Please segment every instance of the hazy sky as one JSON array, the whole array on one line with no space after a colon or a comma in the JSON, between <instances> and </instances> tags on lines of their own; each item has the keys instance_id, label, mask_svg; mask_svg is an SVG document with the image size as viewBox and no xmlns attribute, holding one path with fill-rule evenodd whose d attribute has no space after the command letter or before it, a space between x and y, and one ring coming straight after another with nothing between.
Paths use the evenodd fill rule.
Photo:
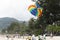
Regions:
<instances>
[{"instance_id":1,"label":"hazy sky","mask_svg":"<svg viewBox=\"0 0 60 40\"><path fill-rule=\"evenodd\" d=\"M15 18L19 20L26 21L30 19L32 17L36 18L34 16L30 14L30 13L27 9L29 5L33 4L34 3L30 0L0 0L0 18L5 17L10 17Z\"/></svg>"}]
</instances>

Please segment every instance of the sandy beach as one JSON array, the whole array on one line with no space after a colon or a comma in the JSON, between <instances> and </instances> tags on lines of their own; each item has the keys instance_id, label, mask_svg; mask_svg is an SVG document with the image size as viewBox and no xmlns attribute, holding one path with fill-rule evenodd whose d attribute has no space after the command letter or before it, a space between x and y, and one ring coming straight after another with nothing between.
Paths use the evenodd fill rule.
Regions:
<instances>
[{"instance_id":1,"label":"sandy beach","mask_svg":"<svg viewBox=\"0 0 60 40\"><path fill-rule=\"evenodd\" d=\"M0 35L0 40L26 40L27 36L24 36L24 39L23 36L19 37L20 38L14 37L16 38L10 37L9 39L5 36L7 35ZM46 40L60 40L60 36L54 36L52 37L48 36L47 35ZM35 40L38 40L38 38L36 36L37 39Z\"/></svg>"}]
</instances>

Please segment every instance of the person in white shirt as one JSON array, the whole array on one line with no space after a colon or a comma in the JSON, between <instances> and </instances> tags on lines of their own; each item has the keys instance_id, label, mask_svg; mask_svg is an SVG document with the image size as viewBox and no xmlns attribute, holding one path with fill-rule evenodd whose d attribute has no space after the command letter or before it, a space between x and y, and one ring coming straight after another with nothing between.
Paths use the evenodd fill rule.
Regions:
<instances>
[{"instance_id":1,"label":"person in white shirt","mask_svg":"<svg viewBox=\"0 0 60 40\"><path fill-rule=\"evenodd\" d=\"M46 40L46 34L43 35L43 40Z\"/></svg>"},{"instance_id":2,"label":"person in white shirt","mask_svg":"<svg viewBox=\"0 0 60 40\"><path fill-rule=\"evenodd\" d=\"M34 33L32 36L32 40L36 40Z\"/></svg>"}]
</instances>

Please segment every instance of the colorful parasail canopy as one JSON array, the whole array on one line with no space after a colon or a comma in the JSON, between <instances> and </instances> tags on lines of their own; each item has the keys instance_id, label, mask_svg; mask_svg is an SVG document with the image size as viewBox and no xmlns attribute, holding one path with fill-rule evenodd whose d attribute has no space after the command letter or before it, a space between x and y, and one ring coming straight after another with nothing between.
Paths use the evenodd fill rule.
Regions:
<instances>
[{"instance_id":1,"label":"colorful parasail canopy","mask_svg":"<svg viewBox=\"0 0 60 40\"><path fill-rule=\"evenodd\" d=\"M29 11L32 15L40 17L42 14L42 8L38 8L34 5L30 5L28 8Z\"/></svg>"}]
</instances>

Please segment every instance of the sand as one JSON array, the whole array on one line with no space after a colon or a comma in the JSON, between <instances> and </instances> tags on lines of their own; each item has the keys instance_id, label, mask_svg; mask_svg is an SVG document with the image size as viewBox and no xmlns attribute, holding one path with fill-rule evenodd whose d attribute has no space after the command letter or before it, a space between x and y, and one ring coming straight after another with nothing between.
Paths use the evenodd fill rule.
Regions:
<instances>
[{"instance_id":1,"label":"sand","mask_svg":"<svg viewBox=\"0 0 60 40\"><path fill-rule=\"evenodd\" d=\"M8 39L6 36L7 35L0 35L0 40L26 40L27 36L24 36L24 39L22 35L20 38L14 37L16 38L12 38L12 37ZM60 36L54 36L52 37L48 36L47 35L46 40L60 40ZM36 36L36 38L37 38L37 37Z\"/></svg>"}]
</instances>

